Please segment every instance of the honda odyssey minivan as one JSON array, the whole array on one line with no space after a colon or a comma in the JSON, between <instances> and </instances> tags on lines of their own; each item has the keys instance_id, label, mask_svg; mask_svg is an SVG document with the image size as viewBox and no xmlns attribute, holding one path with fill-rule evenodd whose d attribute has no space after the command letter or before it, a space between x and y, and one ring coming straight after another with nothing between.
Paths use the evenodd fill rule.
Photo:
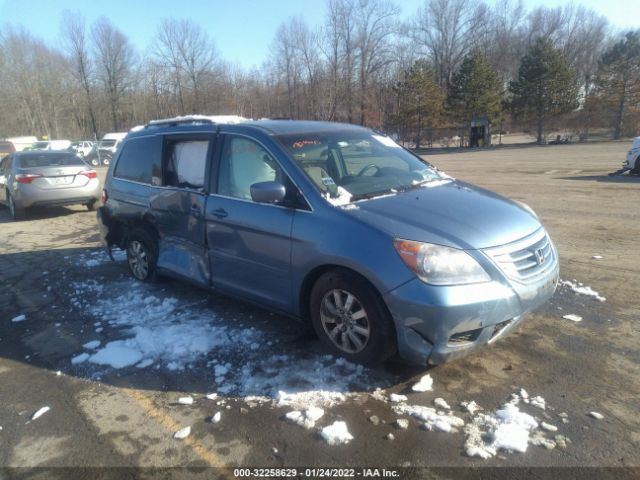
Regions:
<instances>
[{"instance_id":1,"label":"honda odyssey minivan","mask_svg":"<svg viewBox=\"0 0 640 480\"><path fill-rule=\"evenodd\" d=\"M215 117L195 116L156 121L128 134L110 165L98 214L101 236L109 251L115 246L125 250L129 269L136 279L150 282L160 273L182 278L197 285L238 297L312 324L318 336L331 352L364 364L378 363L397 353L405 361L424 365L440 363L463 355L508 333L531 311L553 296L560 270L556 248L534 212L525 205L452 178L388 138L362 127L337 123L278 120L247 121L235 124L218 123Z\"/></svg>"}]
</instances>

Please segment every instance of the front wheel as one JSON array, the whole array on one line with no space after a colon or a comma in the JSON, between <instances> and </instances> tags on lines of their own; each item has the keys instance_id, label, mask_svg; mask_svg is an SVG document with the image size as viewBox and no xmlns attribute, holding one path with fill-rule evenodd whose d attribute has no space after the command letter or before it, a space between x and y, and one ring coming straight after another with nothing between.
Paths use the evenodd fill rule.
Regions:
<instances>
[{"instance_id":1,"label":"front wheel","mask_svg":"<svg viewBox=\"0 0 640 480\"><path fill-rule=\"evenodd\" d=\"M136 279L146 282L151 282L155 280L156 266L158 251L157 242L147 230L141 229L135 229L129 236L126 249L127 261L130 271Z\"/></svg>"},{"instance_id":2,"label":"front wheel","mask_svg":"<svg viewBox=\"0 0 640 480\"><path fill-rule=\"evenodd\" d=\"M393 355L395 348L395 334L391 317L377 291L362 278L348 271L332 271L320 276L312 290L310 303L312 324L321 341L333 353L344 357L351 361L368 365L375 365L383 362Z\"/></svg>"}]
</instances>

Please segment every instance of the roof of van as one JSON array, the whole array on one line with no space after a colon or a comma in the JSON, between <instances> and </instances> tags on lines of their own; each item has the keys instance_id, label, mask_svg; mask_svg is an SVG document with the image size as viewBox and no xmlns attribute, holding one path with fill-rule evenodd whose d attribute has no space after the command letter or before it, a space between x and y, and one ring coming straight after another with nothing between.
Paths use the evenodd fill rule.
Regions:
<instances>
[{"instance_id":1,"label":"roof of van","mask_svg":"<svg viewBox=\"0 0 640 480\"><path fill-rule=\"evenodd\" d=\"M305 133L317 133L340 130L346 130L368 131L365 127L343 123L319 121L270 119L250 120L235 121L236 116L232 122L223 121L219 122L215 121L216 117L193 116L191 117L177 117L170 119L152 121L144 127L137 127L129 132L129 137L144 136L152 132L157 133L208 131L215 131L219 129L223 132L240 132L244 130L258 130L271 135L281 135Z\"/></svg>"}]
</instances>

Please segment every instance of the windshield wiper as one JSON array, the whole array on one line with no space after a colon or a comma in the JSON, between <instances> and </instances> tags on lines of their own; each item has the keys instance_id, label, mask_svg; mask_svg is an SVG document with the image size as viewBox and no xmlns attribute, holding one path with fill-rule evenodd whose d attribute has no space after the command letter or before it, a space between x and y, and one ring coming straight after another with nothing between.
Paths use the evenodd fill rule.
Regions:
<instances>
[{"instance_id":1,"label":"windshield wiper","mask_svg":"<svg viewBox=\"0 0 640 480\"><path fill-rule=\"evenodd\" d=\"M399 192L397 188L391 188L379 191L364 193L351 196L351 201L363 200L364 199L369 199L380 196Z\"/></svg>"}]
</instances>

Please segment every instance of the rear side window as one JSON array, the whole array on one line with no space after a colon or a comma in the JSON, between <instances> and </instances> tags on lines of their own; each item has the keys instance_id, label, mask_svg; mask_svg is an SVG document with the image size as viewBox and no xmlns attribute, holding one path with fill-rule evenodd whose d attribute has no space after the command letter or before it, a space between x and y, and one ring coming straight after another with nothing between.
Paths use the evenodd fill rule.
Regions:
<instances>
[{"instance_id":1,"label":"rear side window","mask_svg":"<svg viewBox=\"0 0 640 480\"><path fill-rule=\"evenodd\" d=\"M24 154L19 157L17 166L20 168L34 168L50 166L85 166L86 164L79 158L76 155L68 153L43 153L41 154L33 153Z\"/></svg>"},{"instance_id":2,"label":"rear side window","mask_svg":"<svg viewBox=\"0 0 640 480\"><path fill-rule=\"evenodd\" d=\"M165 180L165 185L186 188L200 189L204 187L207 161L209 149L209 139L190 138L186 139L168 139L166 151Z\"/></svg>"},{"instance_id":3,"label":"rear side window","mask_svg":"<svg viewBox=\"0 0 640 480\"><path fill-rule=\"evenodd\" d=\"M117 162L114 173L114 177L143 183L151 184L152 176L152 170L155 170L154 166L159 163L161 147L160 138L153 136L147 137L135 138L127 141L124 145Z\"/></svg>"}]
</instances>

